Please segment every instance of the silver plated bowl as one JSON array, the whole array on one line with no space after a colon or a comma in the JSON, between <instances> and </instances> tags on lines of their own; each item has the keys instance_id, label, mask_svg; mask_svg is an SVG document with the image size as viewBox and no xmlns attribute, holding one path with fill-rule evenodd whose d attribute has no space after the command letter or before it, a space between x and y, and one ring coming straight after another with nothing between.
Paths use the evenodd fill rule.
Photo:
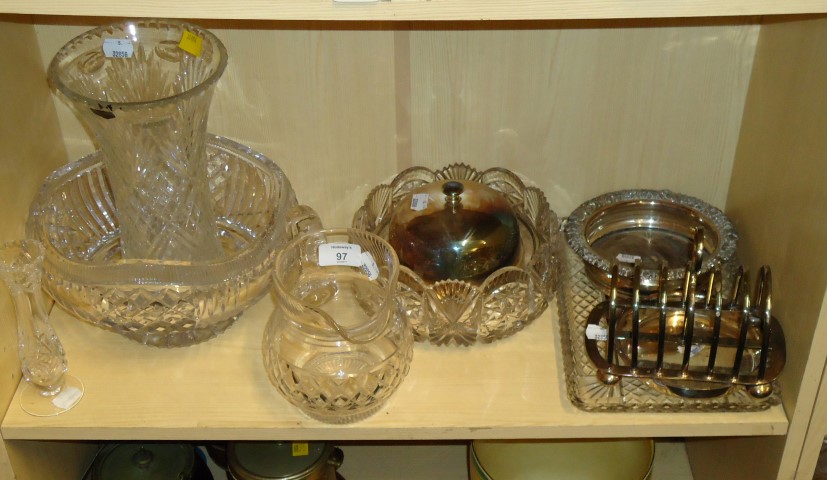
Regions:
<instances>
[{"instance_id":1,"label":"silver plated bowl","mask_svg":"<svg viewBox=\"0 0 827 480\"><path fill-rule=\"evenodd\" d=\"M118 215L100 150L54 172L48 177L31 206L27 228L29 236L44 242L45 250L43 288L65 309L79 318L147 345L169 347L192 345L210 339L227 329L243 310L261 298L270 287L270 274L278 250L286 241L286 218L296 201L291 185L279 167L267 157L231 140L210 135L207 144L207 167L214 212L224 253L223 257L208 261L177 261L124 259L121 254Z\"/></svg>"},{"instance_id":2,"label":"silver plated bowl","mask_svg":"<svg viewBox=\"0 0 827 480\"><path fill-rule=\"evenodd\" d=\"M611 288L611 269L613 264L619 264L620 292L631 292L634 266L638 261L643 267L640 283L641 293L648 294L657 290L661 266L665 264L667 268L667 285L678 292L684 280L686 267L691 262L700 279L717 266L724 268L734 263L738 236L735 227L721 210L699 199L665 190L623 190L605 194L587 201L574 210L566 221L564 229L569 246L583 260L587 277L603 292L608 293Z\"/></svg>"}]
</instances>

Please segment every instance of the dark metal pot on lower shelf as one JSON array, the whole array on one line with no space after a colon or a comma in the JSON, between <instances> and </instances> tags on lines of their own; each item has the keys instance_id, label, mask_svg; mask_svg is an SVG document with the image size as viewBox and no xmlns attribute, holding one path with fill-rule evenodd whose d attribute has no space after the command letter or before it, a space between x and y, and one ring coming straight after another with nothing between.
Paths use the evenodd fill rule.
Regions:
<instances>
[{"instance_id":1,"label":"dark metal pot on lower shelf","mask_svg":"<svg viewBox=\"0 0 827 480\"><path fill-rule=\"evenodd\" d=\"M344 480L336 471L343 461L343 452L327 443L317 442L229 442L226 451L228 480Z\"/></svg>"},{"instance_id":2,"label":"dark metal pot on lower shelf","mask_svg":"<svg viewBox=\"0 0 827 480\"><path fill-rule=\"evenodd\" d=\"M163 442L156 443L134 442L107 444L98 454L89 472L88 480L214 480L203 458L198 455L193 445L185 443Z\"/></svg>"}]
</instances>

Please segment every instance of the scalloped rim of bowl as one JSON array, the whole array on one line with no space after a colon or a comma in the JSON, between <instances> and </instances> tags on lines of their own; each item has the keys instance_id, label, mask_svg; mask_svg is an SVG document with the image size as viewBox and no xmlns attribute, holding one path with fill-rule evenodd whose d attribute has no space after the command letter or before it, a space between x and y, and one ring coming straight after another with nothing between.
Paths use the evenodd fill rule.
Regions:
<instances>
[{"instance_id":1,"label":"scalloped rim of bowl","mask_svg":"<svg viewBox=\"0 0 827 480\"><path fill-rule=\"evenodd\" d=\"M56 189L100 164L100 150L88 155L55 171L47 177L31 205L27 228L28 236L40 239L46 247L46 260L49 270L59 273L61 277L78 283L99 285L123 283L123 278L129 278L136 284L201 286L220 283L234 276L255 268L272 253L273 242L284 233L275 222L277 214L288 209L296 201L290 182L279 167L266 156L244 145L220 136L207 134L207 149L220 150L236 156L254 159L262 169L272 172L282 183L279 189L277 206L273 210L272 221L265 234L253 239L246 248L218 260L195 262L185 262L143 259L125 259L113 263L95 264L66 257L46 238L40 234L41 227L37 219L44 206L53 203L50 198ZM48 257L55 257L71 267L63 268ZM141 273L136 275L136 269L141 269Z\"/></svg>"},{"instance_id":2,"label":"scalloped rim of bowl","mask_svg":"<svg viewBox=\"0 0 827 480\"><path fill-rule=\"evenodd\" d=\"M615 205L635 201L650 201L673 204L695 211L705 218L709 219L716 230L719 240L717 248L713 255L703 259L701 272L709 271L718 265L733 260L736 252L738 235L733 224L721 210L697 198L667 190L632 189L610 192L586 201L574 210L565 221L564 230L567 241L572 250L588 265L602 272L606 275L610 275L613 259L607 259L592 248L586 238L585 227L595 213ZM659 270L643 268L641 274L641 283L645 285L657 285ZM618 263L619 277L632 278L634 274L634 267L628 264ZM667 281L682 279L685 274L685 267L668 269Z\"/></svg>"}]
</instances>

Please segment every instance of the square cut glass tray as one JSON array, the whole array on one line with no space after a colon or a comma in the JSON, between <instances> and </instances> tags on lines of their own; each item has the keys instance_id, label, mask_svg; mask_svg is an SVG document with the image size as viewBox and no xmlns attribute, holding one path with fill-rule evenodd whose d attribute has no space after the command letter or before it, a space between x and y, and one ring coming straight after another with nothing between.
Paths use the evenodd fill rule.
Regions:
<instances>
[{"instance_id":1,"label":"square cut glass tray","mask_svg":"<svg viewBox=\"0 0 827 480\"><path fill-rule=\"evenodd\" d=\"M585 274L583 261L564 243L560 248L557 300L559 313L559 323L564 374L568 398L577 407L585 411L602 412L664 412L761 411L780 404L780 387L776 381L773 385L773 393L763 399L757 399L749 395L744 387L736 386L723 395L711 398L688 398L679 396L645 378L623 377L615 385L606 385L597 378L597 369L591 361L586 350L585 333L588 317L593 308L605 299L603 293L595 288Z\"/></svg>"}]
</instances>

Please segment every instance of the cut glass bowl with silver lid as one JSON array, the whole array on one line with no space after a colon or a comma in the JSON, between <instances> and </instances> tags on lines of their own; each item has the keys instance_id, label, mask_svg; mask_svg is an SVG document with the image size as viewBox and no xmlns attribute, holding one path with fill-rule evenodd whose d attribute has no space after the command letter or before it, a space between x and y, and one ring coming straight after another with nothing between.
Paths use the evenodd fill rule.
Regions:
<instances>
[{"instance_id":1,"label":"cut glass bowl with silver lid","mask_svg":"<svg viewBox=\"0 0 827 480\"><path fill-rule=\"evenodd\" d=\"M480 171L463 164L455 164L436 170L416 166L401 172L389 183L376 186L354 216L353 226L376 234L388 240L400 257L399 296L417 341L427 341L439 345L470 345L477 342L488 343L510 336L524 328L545 310L552 295L558 221L541 190L524 184L516 174L501 167Z\"/></svg>"},{"instance_id":2,"label":"cut glass bowl with silver lid","mask_svg":"<svg viewBox=\"0 0 827 480\"><path fill-rule=\"evenodd\" d=\"M227 329L243 310L257 301L267 292L271 281L270 273L278 250L286 241L285 225L290 208L296 204L295 195L287 178L273 161L243 145L218 136L209 135L206 148L209 188L223 252L219 259L204 261L186 261L123 259L120 247L120 232L117 212L100 150L56 171L47 178L31 206L27 227L29 236L40 240L45 246L43 286L45 290L65 309L81 319L144 344L162 347L187 346L207 340Z\"/></svg>"}]
</instances>

